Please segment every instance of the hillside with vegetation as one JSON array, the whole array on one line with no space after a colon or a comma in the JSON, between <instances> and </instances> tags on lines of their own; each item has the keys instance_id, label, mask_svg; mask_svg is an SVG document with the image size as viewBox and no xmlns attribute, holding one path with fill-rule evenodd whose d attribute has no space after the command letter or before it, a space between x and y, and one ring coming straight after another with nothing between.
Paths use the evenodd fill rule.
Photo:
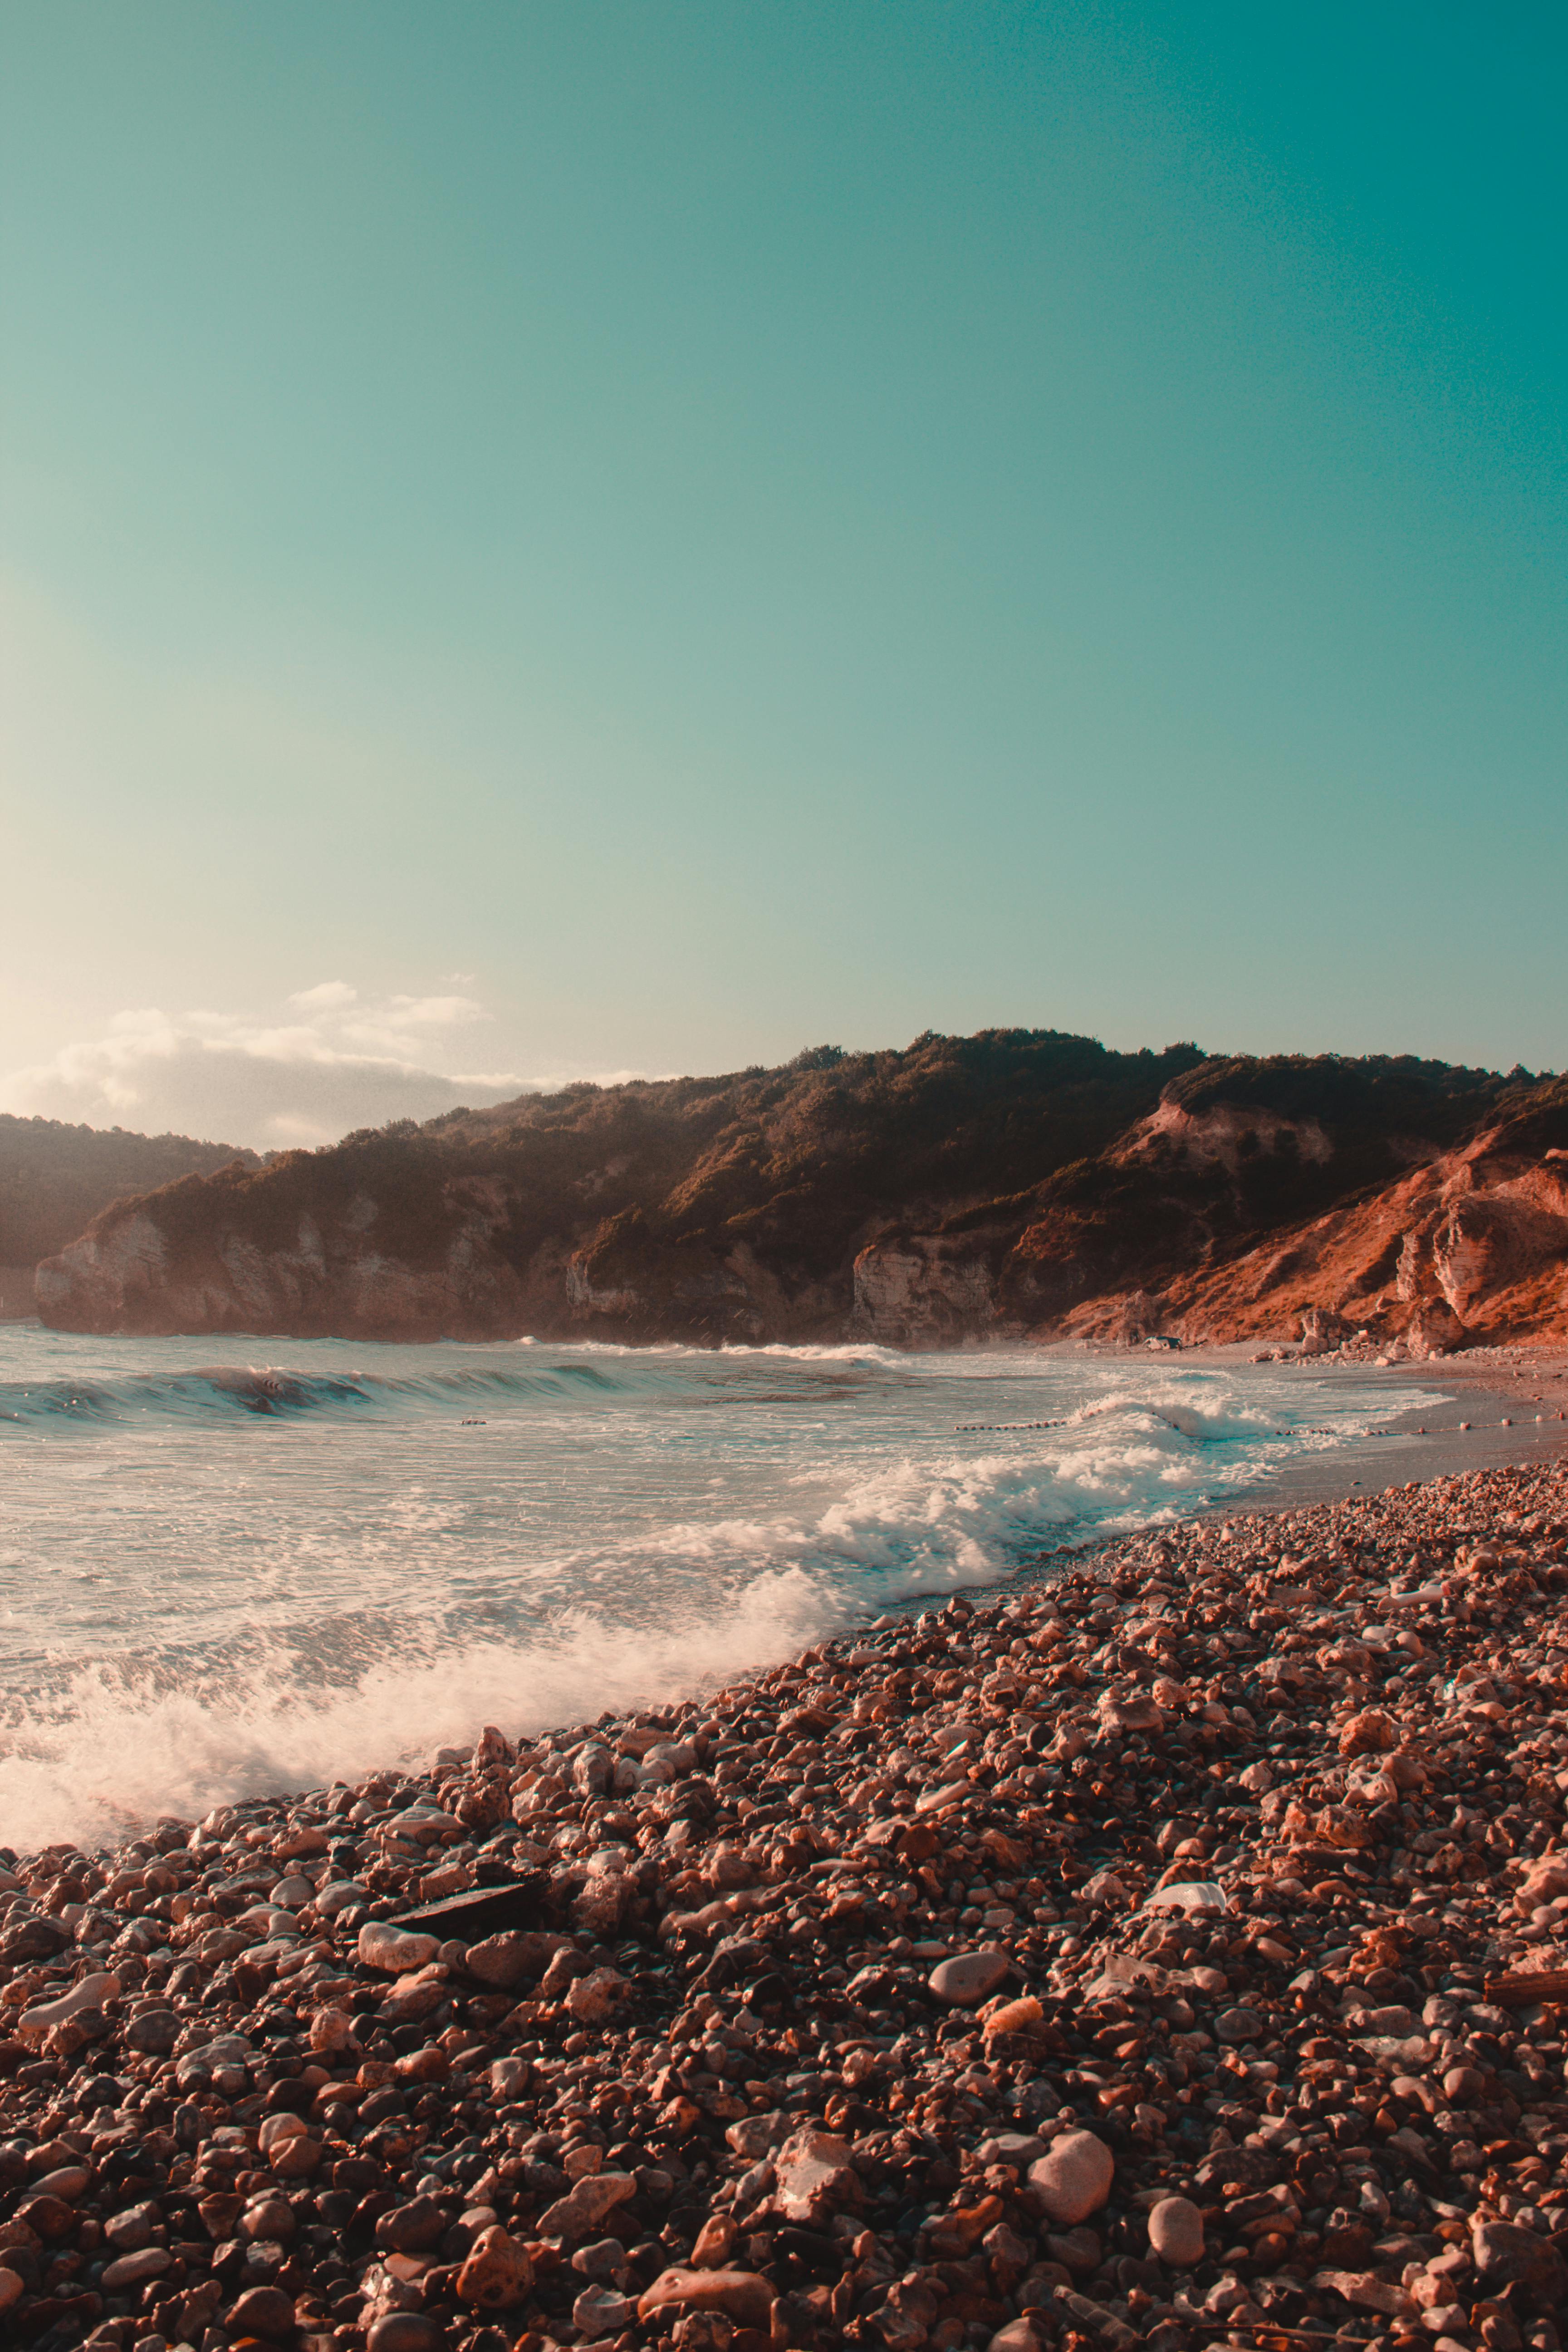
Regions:
<instances>
[{"instance_id":1,"label":"hillside with vegetation","mask_svg":"<svg viewBox=\"0 0 1568 2352\"><path fill-rule=\"evenodd\" d=\"M593 1336L629 1342L876 1341L914 1347L989 1339L1136 1338L1161 1328L1192 1339L1279 1332L1311 1307L1426 1349L1485 1331L1560 1329L1568 1254L1568 1085L1403 1057L1212 1057L1190 1044L1123 1055L1062 1033L1020 1030L920 1038L905 1050L855 1055L816 1047L781 1068L559 1092L353 1135L335 1146L195 1173L106 1211L38 1272L41 1311L60 1328L407 1339Z\"/></svg>"},{"instance_id":2,"label":"hillside with vegetation","mask_svg":"<svg viewBox=\"0 0 1568 2352\"><path fill-rule=\"evenodd\" d=\"M28 1268L64 1247L109 1205L124 1196L145 1193L190 1174L205 1175L237 1160L253 1170L262 1163L254 1152L170 1134L151 1137L117 1129L103 1130L51 1119L0 1114L0 1267Z\"/></svg>"}]
</instances>

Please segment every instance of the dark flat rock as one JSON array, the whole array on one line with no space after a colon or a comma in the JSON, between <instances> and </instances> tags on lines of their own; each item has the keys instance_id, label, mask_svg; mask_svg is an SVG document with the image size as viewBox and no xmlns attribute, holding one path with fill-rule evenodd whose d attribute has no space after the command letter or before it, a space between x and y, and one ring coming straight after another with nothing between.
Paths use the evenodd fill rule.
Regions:
<instances>
[{"instance_id":1,"label":"dark flat rock","mask_svg":"<svg viewBox=\"0 0 1568 2352\"><path fill-rule=\"evenodd\" d=\"M477 1887L399 1914L390 1923L405 1931L428 1933L469 1944L507 1928L530 1928L540 1924L541 1911L537 1886L531 1881L517 1881L503 1886Z\"/></svg>"}]
</instances>

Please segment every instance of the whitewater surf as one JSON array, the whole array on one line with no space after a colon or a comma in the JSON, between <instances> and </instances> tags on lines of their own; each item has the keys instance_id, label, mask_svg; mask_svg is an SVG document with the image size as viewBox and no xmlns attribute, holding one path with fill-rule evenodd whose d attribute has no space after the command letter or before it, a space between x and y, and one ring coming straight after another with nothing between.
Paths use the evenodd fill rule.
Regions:
<instances>
[{"instance_id":1,"label":"whitewater surf","mask_svg":"<svg viewBox=\"0 0 1568 2352\"><path fill-rule=\"evenodd\" d=\"M856 1347L709 1350L509 1343L401 1347L330 1341L270 1343L204 1363L202 1342L85 1338L21 1326L0 1329L0 1841L19 1848L68 1836L88 1844L165 1812L190 1818L221 1800L331 1781L472 1737L486 1719L527 1730L710 1686L919 1597L994 1581L1044 1548L1180 1516L1244 1493L1301 1455L1352 1445L1378 1426L1388 1393L1379 1383L1267 1366L1209 1368L1014 1349L916 1355Z\"/></svg>"}]
</instances>

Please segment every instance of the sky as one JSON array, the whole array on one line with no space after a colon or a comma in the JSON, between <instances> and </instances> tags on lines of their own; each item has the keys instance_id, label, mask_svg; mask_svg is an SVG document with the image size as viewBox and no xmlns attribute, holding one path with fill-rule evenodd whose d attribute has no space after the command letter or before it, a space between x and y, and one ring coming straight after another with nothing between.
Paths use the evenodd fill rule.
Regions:
<instances>
[{"instance_id":1,"label":"sky","mask_svg":"<svg viewBox=\"0 0 1568 2352\"><path fill-rule=\"evenodd\" d=\"M1564 592L1568 17L1545 6L982 5L982 0L574 3L13 0L0 20L0 1108L274 1146L583 1076L710 1071L996 1025L1075 1029L1124 1047L1191 1038L1213 1051L1412 1052L1501 1067L1568 1065L1568 625Z\"/></svg>"}]
</instances>

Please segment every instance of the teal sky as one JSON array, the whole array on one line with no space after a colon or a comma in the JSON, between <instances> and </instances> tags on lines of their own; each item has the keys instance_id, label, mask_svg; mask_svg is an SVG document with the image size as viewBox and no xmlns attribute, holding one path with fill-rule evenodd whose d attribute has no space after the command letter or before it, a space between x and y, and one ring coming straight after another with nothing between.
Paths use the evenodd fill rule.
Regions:
<instances>
[{"instance_id":1,"label":"teal sky","mask_svg":"<svg viewBox=\"0 0 1568 2352\"><path fill-rule=\"evenodd\" d=\"M1567 22L1560 9L1383 5L681 5L15 0L0 18L0 583L6 630L0 1106L275 1142L559 1075L733 1068L827 1038L856 1047L995 1024L1079 1028L1124 1045L1415 1051L1507 1066L1568 1064L1568 624L1563 597Z\"/></svg>"}]
</instances>

